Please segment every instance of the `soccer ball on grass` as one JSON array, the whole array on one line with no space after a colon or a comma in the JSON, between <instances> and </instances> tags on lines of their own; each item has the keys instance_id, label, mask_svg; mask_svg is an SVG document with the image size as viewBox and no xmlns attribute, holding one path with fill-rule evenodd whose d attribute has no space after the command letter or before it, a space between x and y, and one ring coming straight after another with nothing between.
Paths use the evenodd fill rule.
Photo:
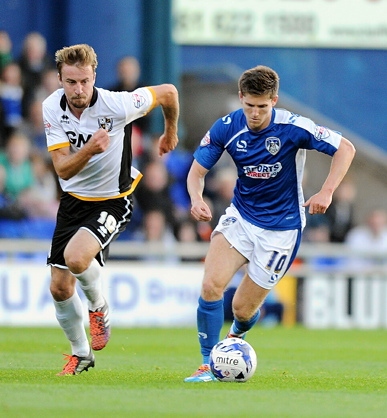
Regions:
<instances>
[{"instance_id":1,"label":"soccer ball on grass","mask_svg":"<svg viewBox=\"0 0 387 418\"><path fill-rule=\"evenodd\" d=\"M227 338L216 344L212 349L209 360L211 371L218 380L224 382L245 382L251 378L254 374L257 366L257 359L256 352L250 344L242 339L238 338Z\"/></svg>"}]
</instances>

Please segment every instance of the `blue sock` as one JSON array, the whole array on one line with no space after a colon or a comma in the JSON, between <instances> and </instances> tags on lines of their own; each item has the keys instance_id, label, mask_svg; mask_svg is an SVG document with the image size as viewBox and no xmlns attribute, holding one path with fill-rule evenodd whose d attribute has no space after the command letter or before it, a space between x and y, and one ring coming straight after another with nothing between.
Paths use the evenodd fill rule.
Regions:
<instances>
[{"instance_id":1,"label":"blue sock","mask_svg":"<svg viewBox=\"0 0 387 418\"><path fill-rule=\"evenodd\" d=\"M246 321L238 321L235 317L232 326L232 333L234 334L238 334L238 335L248 331L254 326L259 319L260 317L260 309L257 310L257 311L250 320Z\"/></svg>"},{"instance_id":2,"label":"blue sock","mask_svg":"<svg viewBox=\"0 0 387 418\"><path fill-rule=\"evenodd\" d=\"M199 303L197 311L197 324L199 341L203 358L203 364L209 364L209 355L214 345L219 342L220 332L224 322L223 299L216 301L212 301L208 302L199 297Z\"/></svg>"}]
</instances>

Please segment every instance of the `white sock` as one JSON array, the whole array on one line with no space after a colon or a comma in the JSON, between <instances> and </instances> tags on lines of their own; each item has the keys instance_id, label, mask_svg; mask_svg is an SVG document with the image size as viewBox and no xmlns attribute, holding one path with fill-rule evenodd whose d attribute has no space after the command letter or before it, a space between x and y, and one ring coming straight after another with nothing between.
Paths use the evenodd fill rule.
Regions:
<instances>
[{"instance_id":1,"label":"white sock","mask_svg":"<svg viewBox=\"0 0 387 418\"><path fill-rule=\"evenodd\" d=\"M94 311L104 305L105 301L102 294L102 285L100 272L101 268L99 264L94 258L89 267L83 272L78 274L73 275L79 280L79 284L85 295L88 301L89 310Z\"/></svg>"},{"instance_id":2,"label":"white sock","mask_svg":"<svg viewBox=\"0 0 387 418\"><path fill-rule=\"evenodd\" d=\"M73 355L84 357L90 354L90 348L83 321L83 305L76 289L74 293L68 300L58 302L54 300L54 304L56 312L56 317L67 338L70 342Z\"/></svg>"}]
</instances>

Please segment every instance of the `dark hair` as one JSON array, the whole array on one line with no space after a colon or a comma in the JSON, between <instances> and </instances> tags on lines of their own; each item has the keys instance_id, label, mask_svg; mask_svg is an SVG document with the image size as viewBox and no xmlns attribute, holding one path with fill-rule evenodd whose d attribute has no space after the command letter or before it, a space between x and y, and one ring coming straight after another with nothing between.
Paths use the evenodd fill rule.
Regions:
<instances>
[{"instance_id":1,"label":"dark hair","mask_svg":"<svg viewBox=\"0 0 387 418\"><path fill-rule=\"evenodd\" d=\"M265 66L260 65L245 71L241 76L239 80L238 85L240 93L244 96L248 94L255 96L269 95L271 99L275 98L278 94L279 86L279 77L277 73L272 69Z\"/></svg>"}]
</instances>

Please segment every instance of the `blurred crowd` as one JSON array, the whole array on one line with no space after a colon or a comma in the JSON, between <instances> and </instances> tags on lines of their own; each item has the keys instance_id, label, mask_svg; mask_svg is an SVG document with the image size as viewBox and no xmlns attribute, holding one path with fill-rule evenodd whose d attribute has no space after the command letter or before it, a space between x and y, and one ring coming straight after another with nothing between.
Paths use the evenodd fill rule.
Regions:
<instances>
[{"instance_id":1,"label":"blurred crowd","mask_svg":"<svg viewBox=\"0 0 387 418\"><path fill-rule=\"evenodd\" d=\"M12 40L7 32L0 30L0 238L51 238L58 204L59 190L47 149L42 114L42 101L59 87L54 59L48 54L46 40L42 35L36 32L28 33L25 38L20 56L14 56Z\"/></svg>"},{"instance_id":2,"label":"blurred crowd","mask_svg":"<svg viewBox=\"0 0 387 418\"><path fill-rule=\"evenodd\" d=\"M42 113L42 101L60 87L53 54L48 52L46 39L39 33L33 32L26 34L20 56L14 56L12 40L7 32L0 30L0 238L39 238L50 239L55 225L55 220L61 192L47 148ZM211 230L210 225L197 225L190 217L190 203L186 187L186 177L192 161L192 152L185 150L180 146L178 150L163 157L158 157L157 146L159 135L149 134L149 120L145 117L132 124L132 136L133 164L145 175L134 193L135 209L133 219L129 226L119 239L124 240L151 241L163 242L208 240ZM138 60L132 56L124 56L116 65L117 73L113 76L111 86L103 86L114 91L132 91L138 87L146 84L141 79L141 68Z\"/></svg>"},{"instance_id":3,"label":"blurred crowd","mask_svg":"<svg viewBox=\"0 0 387 418\"><path fill-rule=\"evenodd\" d=\"M20 56L14 56L12 41L6 31L0 31L0 238L51 238L60 196L60 189L47 150L42 115L42 101L59 87L53 53L48 53L46 39L39 33L33 32L26 34ZM133 219L126 231L120 236L119 240L154 241L167 245L171 243L208 241L218 219L231 200L236 178L236 171L225 156L207 176L205 194L213 213L213 223L195 223L190 216L190 202L186 187L186 179L192 160L192 150L186 150L182 144L174 151L162 157L158 156L157 147L158 135L149 134L149 121L145 116L134 123L132 129L133 164L145 175L134 192L135 208ZM362 225L356 225L355 217L356 184L350 177L344 181L335 194L333 202L325 215L308 216L304 237L305 242L332 242L347 243L354 248L358 246L387 250L387 215L383 207L371 209ZM141 85L146 85L146 80L142 80L140 64L135 57L127 56L117 62L117 72L108 89L116 91L132 90ZM304 188L306 199L314 192L307 189L307 175Z\"/></svg>"}]
</instances>

